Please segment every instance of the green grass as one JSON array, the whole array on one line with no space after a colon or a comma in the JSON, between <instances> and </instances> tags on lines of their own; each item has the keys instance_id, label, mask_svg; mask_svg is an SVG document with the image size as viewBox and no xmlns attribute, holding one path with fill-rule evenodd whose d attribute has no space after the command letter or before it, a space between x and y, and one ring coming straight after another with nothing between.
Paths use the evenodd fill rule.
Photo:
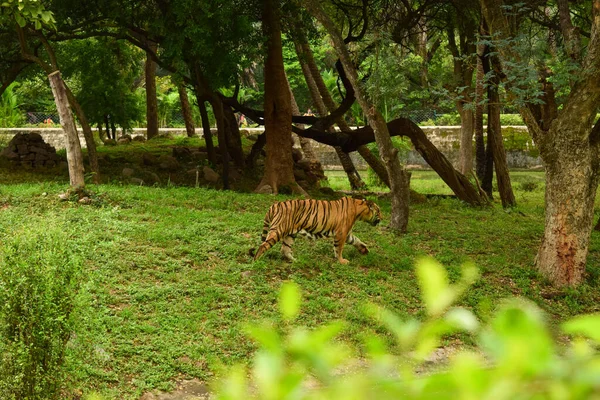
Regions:
<instances>
[{"instance_id":1,"label":"green grass","mask_svg":"<svg viewBox=\"0 0 600 400\"><path fill-rule=\"evenodd\" d=\"M414 260L422 256L433 256L448 268L451 280L458 279L463 263L472 262L480 268L481 278L460 302L485 320L501 299L512 295L528 298L540 305L554 323L579 313L600 311L600 234L592 234L586 281L581 287L557 294L532 266L543 230L543 173L517 172L512 174L519 206L509 211L502 210L497 199L492 208L471 208L454 199L436 198L412 206L408 234L398 237L385 229L385 222L376 228L358 222L354 232L370 247L371 253L363 257L353 248L345 248L344 255L352 262L342 266L334 260L331 241L325 239L312 243L299 237L294 247L295 263L284 263L277 246L257 262L252 262L247 251L258 245L264 215L271 202L288 198L184 187L144 187L115 183L88 187L98 195L95 205L84 206L58 200L57 195L67 187L64 178L40 177L32 173L10 177L0 174L0 242L36 227L58 227L67 232L84 257L85 281L79 309L80 325L69 343L67 394L98 392L113 399L134 399L154 388L169 390L177 380L194 376L207 381L225 365L247 361L255 346L244 333L244 324L277 317L276 298L281 284L289 279L298 283L304 292L300 323L313 326L339 318L349 322L343 336L359 350L362 336L379 328L362 313L362 306L371 301L402 315L424 315L413 271ZM444 184L429 171L414 171L412 187L419 192L450 194ZM522 182L536 181L539 185L532 191L519 190ZM385 215L389 217L389 201L376 199ZM342 180L334 177L329 185L342 189Z\"/></svg>"}]
</instances>

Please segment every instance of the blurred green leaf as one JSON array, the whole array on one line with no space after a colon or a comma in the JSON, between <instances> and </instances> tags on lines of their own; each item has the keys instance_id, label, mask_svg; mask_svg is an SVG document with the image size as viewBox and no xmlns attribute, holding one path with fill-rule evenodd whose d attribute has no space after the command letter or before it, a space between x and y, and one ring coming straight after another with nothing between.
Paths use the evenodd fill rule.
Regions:
<instances>
[{"instance_id":1,"label":"blurred green leaf","mask_svg":"<svg viewBox=\"0 0 600 400\"><path fill-rule=\"evenodd\" d=\"M581 335L600 343L600 315L595 314L593 315L585 315L576 317L562 324L562 328L564 332L569 334L576 335Z\"/></svg>"},{"instance_id":2,"label":"blurred green leaf","mask_svg":"<svg viewBox=\"0 0 600 400\"><path fill-rule=\"evenodd\" d=\"M280 311L284 320L290 321L296 318L298 314L300 306L301 298L300 291L297 284L293 282L286 282L282 287L279 294L279 305Z\"/></svg>"}]
</instances>

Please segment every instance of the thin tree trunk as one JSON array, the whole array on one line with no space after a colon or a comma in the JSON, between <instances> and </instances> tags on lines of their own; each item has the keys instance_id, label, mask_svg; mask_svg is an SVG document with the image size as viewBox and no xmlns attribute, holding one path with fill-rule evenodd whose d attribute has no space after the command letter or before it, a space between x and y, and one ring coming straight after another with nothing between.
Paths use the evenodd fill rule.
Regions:
<instances>
[{"instance_id":1,"label":"thin tree trunk","mask_svg":"<svg viewBox=\"0 0 600 400\"><path fill-rule=\"evenodd\" d=\"M461 135L460 146L459 169L463 174L468 176L471 172L473 168L473 144L472 146L474 129L474 113L472 109L468 108L462 103L457 106L461 120Z\"/></svg>"},{"instance_id":2,"label":"thin tree trunk","mask_svg":"<svg viewBox=\"0 0 600 400\"><path fill-rule=\"evenodd\" d=\"M476 175L480 182L484 181L486 156L485 148L483 120L484 83L485 76L483 70L482 59L486 53L486 46L482 44L478 45L477 60L476 85L475 110L474 126L475 136L475 145Z\"/></svg>"},{"instance_id":3,"label":"thin tree trunk","mask_svg":"<svg viewBox=\"0 0 600 400\"><path fill-rule=\"evenodd\" d=\"M312 148L311 140L303 137L297 137L304 156L307 159L318 162L318 160ZM286 75L286 80L288 89L290 93L292 115L300 116L301 114L291 87L289 80ZM304 128L304 125L300 125L301 128Z\"/></svg>"},{"instance_id":4,"label":"thin tree trunk","mask_svg":"<svg viewBox=\"0 0 600 400\"><path fill-rule=\"evenodd\" d=\"M83 110L75 97L69 87L65 83L66 93L72 109L75 113L82 127L82 129L86 143L88 157L91 171L93 172L93 177L94 183L98 184L100 177L100 170L99 166L95 140L94 139L92 129Z\"/></svg>"},{"instance_id":5,"label":"thin tree trunk","mask_svg":"<svg viewBox=\"0 0 600 400\"><path fill-rule=\"evenodd\" d=\"M327 115L328 111L334 111L335 105L325 85L319 70L314 60L309 44L303 40L303 43L295 43L296 52L312 99L319 115L323 116ZM360 176L350 156L346 153L338 146L333 147L347 176L352 190L358 190L366 188L366 185ZM340 118L338 122L338 126L343 129L340 123L345 121Z\"/></svg>"},{"instance_id":6,"label":"thin tree trunk","mask_svg":"<svg viewBox=\"0 0 600 400\"><path fill-rule=\"evenodd\" d=\"M386 123L381 115L369 101L359 81L358 74L347 48L339 32L333 22L324 12L316 0L305 0L305 4L314 17L321 22L331 37L335 48L339 56L347 76L355 91L356 97L373 130L380 154L389 176L392 208L390 219L390 228L399 232L407 232L409 212L408 208L410 193L410 172L406 171L400 163L397 155L398 151L394 147Z\"/></svg>"},{"instance_id":7,"label":"thin tree trunk","mask_svg":"<svg viewBox=\"0 0 600 400\"><path fill-rule=\"evenodd\" d=\"M236 166L243 169L245 163L241 140L241 137L238 124L234 113L229 106L225 105L221 103L223 108L226 128L226 134L228 151Z\"/></svg>"},{"instance_id":8,"label":"thin tree trunk","mask_svg":"<svg viewBox=\"0 0 600 400\"><path fill-rule=\"evenodd\" d=\"M66 149L69 173L70 181L70 185L74 188L80 188L85 186L84 176L83 159L81 147L73 116L69 107L69 103L65 85L62 79L59 71L55 71L48 76L59 115L62 128L65 133L66 139Z\"/></svg>"},{"instance_id":9,"label":"thin tree trunk","mask_svg":"<svg viewBox=\"0 0 600 400\"><path fill-rule=\"evenodd\" d=\"M146 56L145 69L146 99L147 136L147 139L151 139L158 136L158 111L156 87L156 64L148 53ZM157 46L154 44L150 46L153 51L156 51Z\"/></svg>"},{"instance_id":10,"label":"thin tree trunk","mask_svg":"<svg viewBox=\"0 0 600 400\"><path fill-rule=\"evenodd\" d=\"M109 140L113 139L114 140L116 138L111 137L111 133L110 129L109 120L108 114L104 114L104 121L106 129L106 133Z\"/></svg>"},{"instance_id":11,"label":"thin tree trunk","mask_svg":"<svg viewBox=\"0 0 600 400\"><path fill-rule=\"evenodd\" d=\"M186 88L184 84L180 83L178 86L178 91L181 105L182 113L185 122L186 132L188 137L195 137L195 128L191 109Z\"/></svg>"},{"instance_id":12,"label":"thin tree trunk","mask_svg":"<svg viewBox=\"0 0 600 400\"><path fill-rule=\"evenodd\" d=\"M210 124L206 108L205 101L198 99L198 107L200 112L202 124L203 132L203 136L206 144L208 159L213 167L217 165L216 158L216 154L213 142L213 138Z\"/></svg>"},{"instance_id":13,"label":"thin tree trunk","mask_svg":"<svg viewBox=\"0 0 600 400\"><path fill-rule=\"evenodd\" d=\"M277 194L283 187L287 186L294 192L306 194L302 188L296 183L293 171L292 144L291 128L292 122L292 115L290 94L287 87L283 61L281 35L279 2L272 0L265 0L263 11L263 32L268 39L264 73L265 79L264 113L266 140L266 150L267 154L264 175L256 191L263 191L266 186L270 186L272 193Z\"/></svg>"},{"instance_id":14,"label":"thin tree trunk","mask_svg":"<svg viewBox=\"0 0 600 400\"><path fill-rule=\"evenodd\" d=\"M511 207L516 205L516 200L512 188L506 157L501 130L500 115L500 99L498 91L498 86L500 82L497 69L495 70L488 86L488 129L487 136L492 146L492 152L499 192L503 207Z\"/></svg>"},{"instance_id":15,"label":"thin tree trunk","mask_svg":"<svg viewBox=\"0 0 600 400\"><path fill-rule=\"evenodd\" d=\"M222 160L222 175L223 189L229 190L229 156L227 135L225 117L223 107L223 103L213 95L210 100L211 105L216 119L218 136L218 144Z\"/></svg>"}]
</instances>

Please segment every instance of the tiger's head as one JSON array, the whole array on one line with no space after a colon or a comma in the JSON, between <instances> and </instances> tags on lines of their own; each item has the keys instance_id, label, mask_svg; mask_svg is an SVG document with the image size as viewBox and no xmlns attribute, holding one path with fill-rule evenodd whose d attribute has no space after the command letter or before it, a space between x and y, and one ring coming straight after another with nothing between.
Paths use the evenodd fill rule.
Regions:
<instances>
[{"instance_id":1,"label":"tiger's head","mask_svg":"<svg viewBox=\"0 0 600 400\"><path fill-rule=\"evenodd\" d=\"M370 200L363 200L363 204L365 208L361 211L360 218L361 220L367 222L372 225L375 226L381 222L382 218L382 214L380 209L377 204Z\"/></svg>"}]
</instances>

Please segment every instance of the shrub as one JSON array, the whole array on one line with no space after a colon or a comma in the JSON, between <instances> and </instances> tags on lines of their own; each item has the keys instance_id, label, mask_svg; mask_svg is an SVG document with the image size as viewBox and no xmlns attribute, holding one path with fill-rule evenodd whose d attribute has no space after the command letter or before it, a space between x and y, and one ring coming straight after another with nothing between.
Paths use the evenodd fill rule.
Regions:
<instances>
[{"instance_id":1,"label":"shrub","mask_svg":"<svg viewBox=\"0 0 600 400\"><path fill-rule=\"evenodd\" d=\"M248 332L260 345L252 364L252 374L248 375L243 367L238 367L217 384L218 400L233 400L250 398L273 399L513 399L553 398L586 399L598 394L598 377L600 373L600 358L597 347L600 342L600 315L581 316L562 324L562 334L576 336L565 348L559 350L540 310L532 303L514 299L501 304L487 326L483 326L469 309L451 306L477 277L475 267L463 267L463 278L457 284L449 285L447 272L433 261L422 261L417 267L417 277L427 314L424 321L414 319L402 320L389 311L370 305L366 310L376 324L384 326L391 334L383 337L374 334L365 335L366 360L352 360L349 351L337 337L345 324L337 322L311 330L290 325L299 313L300 292L294 284L285 284L279 297L282 321L279 325L265 324L249 327ZM472 335L480 350L460 350L451 358L448 368L434 369L428 362L433 351L441 345L443 337L457 332ZM394 341L392 350L385 344Z\"/></svg>"},{"instance_id":2,"label":"shrub","mask_svg":"<svg viewBox=\"0 0 600 400\"><path fill-rule=\"evenodd\" d=\"M65 378L62 369L66 344L70 337L73 325L72 313L78 288L78 278L81 262L73 250L65 234L58 230L48 232L25 233L8 241L0 252L0 355L0 397L4 399L47 399L58 398L60 387Z\"/></svg>"},{"instance_id":3,"label":"shrub","mask_svg":"<svg viewBox=\"0 0 600 400\"><path fill-rule=\"evenodd\" d=\"M529 181L525 181L521 182L520 187L520 189L526 192L531 192L537 189L538 185L538 183L537 182L528 180Z\"/></svg>"}]
</instances>

